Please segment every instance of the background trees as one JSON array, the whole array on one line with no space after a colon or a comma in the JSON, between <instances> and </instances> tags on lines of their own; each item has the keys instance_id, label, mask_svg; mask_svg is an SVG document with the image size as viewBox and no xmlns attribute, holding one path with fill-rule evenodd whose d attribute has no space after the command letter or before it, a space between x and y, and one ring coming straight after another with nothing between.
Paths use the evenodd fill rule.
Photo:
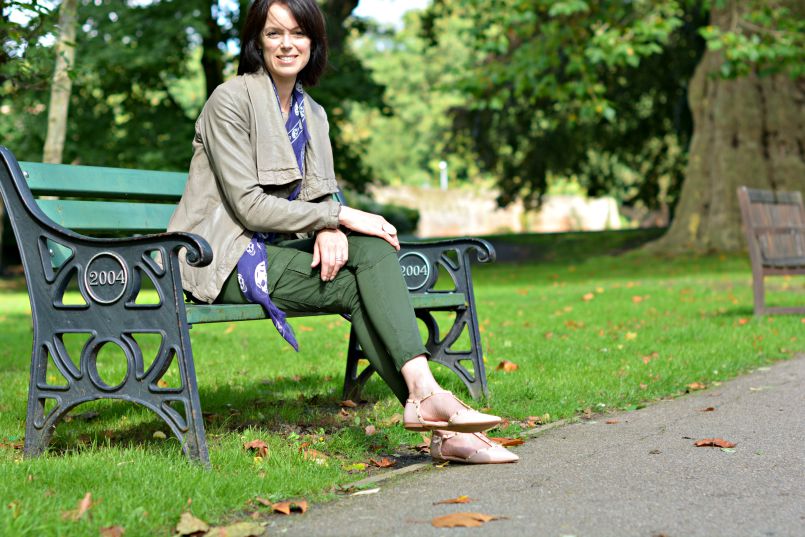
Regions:
<instances>
[{"instance_id":1,"label":"background trees","mask_svg":"<svg viewBox=\"0 0 805 537\"><path fill-rule=\"evenodd\" d=\"M569 0L496 0L493 8L484 0L435 0L426 12L410 13L400 31L376 27L351 15L359 0L323 0L332 52L330 72L311 93L329 112L338 175L358 190L371 180L422 183L435 176L438 161L449 161L452 179L495 182L501 205L520 198L534 207L553 182L570 180L592 195L612 194L625 205L666 209L675 219L660 248L734 249L741 243L733 188L739 183L776 188L800 188L805 164L803 117L805 58L805 7L795 0L636 0L632 2ZM184 170L187 165L194 120L208 94L235 71L239 29L247 0L160 0L133 3L78 0L77 60L69 74L73 83L63 160L101 165ZM45 138L47 104L56 56L53 49L58 4L3 0L0 21L0 133L21 159L39 160ZM23 23L9 16L12 10L26 15Z\"/></svg>"}]
</instances>

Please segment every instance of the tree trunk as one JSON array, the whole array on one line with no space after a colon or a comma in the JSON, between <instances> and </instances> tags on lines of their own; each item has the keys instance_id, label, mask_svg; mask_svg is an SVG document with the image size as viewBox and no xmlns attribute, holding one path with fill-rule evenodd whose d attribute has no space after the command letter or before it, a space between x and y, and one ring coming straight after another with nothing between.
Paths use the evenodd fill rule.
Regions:
<instances>
[{"instance_id":1,"label":"tree trunk","mask_svg":"<svg viewBox=\"0 0 805 537\"><path fill-rule=\"evenodd\" d=\"M209 99L213 92L224 80L224 55L220 47L225 40L222 30L213 14L213 7L217 7L218 3L217 0L211 0L204 3L206 32L202 39L202 53L201 62L205 77L206 94Z\"/></svg>"},{"instance_id":2,"label":"tree trunk","mask_svg":"<svg viewBox=\"0 0 805 537\"><path fill-rule=\"evenodd\" d=\"M721 52L707 51L698 66L689 85L689 101L694 121L694 129L686 174L674 220L668 232L646 249L657 252L708 251L737 251L745 246L736 191L740 185L773 190L805 190L805 80L795 80L784 74L762 77L753 74L733 80L720 79L716 74L723 61ZM728 9L712 9L711 23L725 29L736 12Z\"/></svg>"},{"instance_id":3,"label":"tree trunk","mask_svg":"<svg viewBox=\"0 0 805 537\"><path fill-rule=\"evenodd\" d=\"M75 45L77 0L63 0L59 13L59 37L55 48L56 54L56 63L53 77L48 115L48 126L42 161L52 163L61 163L66 133L69 102L71 93L72 83L69 72L75 62Z\"/></svg>"}]
</instances>

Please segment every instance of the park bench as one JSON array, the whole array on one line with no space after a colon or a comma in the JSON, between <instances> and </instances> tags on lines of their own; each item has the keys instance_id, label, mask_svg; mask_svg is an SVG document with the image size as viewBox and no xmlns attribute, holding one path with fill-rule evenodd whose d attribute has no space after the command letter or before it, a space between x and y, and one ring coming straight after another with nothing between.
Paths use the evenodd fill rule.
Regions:
<instances>
[{"instance_id":1,"label":"park bench","mask_svg":"<svg viewBox=\"0 0 805 537\"><path fill-rule=\"evenodd\" d=\"M765 277L779 275L805 275L805 212L801 193L763 190L740 187L738 193L743 225L748 245L753 277L754 311L755 315L763 315L769 313L805 313L805 307L766 307L765 302Z\"/></svg>"},{"instance_id":2,"label":"park bench","mask_svg":"<svg viewBox=\"0 0 805 537\"><path fill-rule=\"evenodd\" d=\"M212 261L212 252L204 238L188 233L165 233L166 226L184 189L187 174L168 172L17 162L10 150L0 146L0 186L21 255L30 299L33 322L33 344L24 454L31 457L44 452L57 422L79 403L105 398L132 401L151 409L167 423L189 457L208 465L209 461L189 333L193 324L266 319L261 305L211 305L186 303L181 284L177 253L183 248L190 263L203 267ZM426 344L432 360L456 372L475 398L488 393L470 270L471 251L480 262L495 260L494 248L482 239L463 238L439 241L404 243L398 255L417 317L423 321L428 331ZM363 356L353 329L348 343L344 398L355 398L374 370L369 366L359 372L359 361ZM97 357L103 345L118 345L126 357L127 371L122 381L109 385L98 372ZM153 363L147 364L137 338L144 333L162 338ZM64 342L66 334L86 334L88 339L78 357L69 355ZM178 387L168 387L162 378L175 361L182 384ZM53 386L48 379L49 362L66 379L66 385ZM63 299L72 280L84 302L78 305ZM436 312L454 315L447 330L441 331ZM309 312L288 312L290 316L314 315Z\"/></svg>"}]
</instances>

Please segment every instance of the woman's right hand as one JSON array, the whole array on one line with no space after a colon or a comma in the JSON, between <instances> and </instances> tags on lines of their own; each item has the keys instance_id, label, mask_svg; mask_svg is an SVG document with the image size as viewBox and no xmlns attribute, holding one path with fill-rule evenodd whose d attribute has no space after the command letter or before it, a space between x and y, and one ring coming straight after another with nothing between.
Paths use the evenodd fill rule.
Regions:
<instances>
[{"instance_id":1,"label":"woman's right hand","mask_svg":"<svg viewBox=\"0 0 805 537\"><path fill-rule=\"evenodd\" d=\"M396 228L383 217L379 215L355 209L342 205L339 214L339 224L359 233L367 235L380 237L390 243L396 250L400 249Z\"/></svg>"}]
</instances>

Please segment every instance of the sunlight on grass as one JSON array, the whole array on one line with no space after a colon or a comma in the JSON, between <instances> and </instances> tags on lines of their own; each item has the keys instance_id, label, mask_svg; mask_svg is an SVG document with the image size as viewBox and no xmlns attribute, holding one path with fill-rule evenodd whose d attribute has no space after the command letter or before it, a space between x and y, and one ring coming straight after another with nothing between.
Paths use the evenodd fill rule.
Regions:
<instances>
[{"instance_id":1,"label":"sunlight on grass","mask_svg":"<svg viewBox=\"0 0 805 537\"><path fill-rule=\"evenodd\" d=\"M9 508L0 510L0 535L97 535L99 526L123 525L127 536L168 535L190 500L193 513L211 522L226 522L262 510L253 500L258 496L275 500L303 497L316 502L332 496L336 486L368 475L354 464L383 456L417 456L409 448L422 440L397 424L401 407L375 376L364 393L369 403L343 412L339 404L349 324L335 316L291 320L302 345L298 355L282 342L268 323L258 321L195 326L191 334L213 468L209 472L187 462L166 425L146 409L121 402L93 402L73 410L69 422L59 424L47 456L23 461L18 445L23 440L31 341L30 310L26 293L11 287L0 292L0 495ZM506 435L518 434L528 417L549 414L552 420L575 416L587 409L598 412L635 408L659 398L681 394L693 381L710 385L803 351L803 320L800 316L752 317L751 274L743 257L654 258L634 254L620 257L598 257L576 263L475 266L474 276L493 410L512 421ZM805 304L805 278L769 279L771 304ZM73 522L62 520L61 513L74 508L87 491L99 502L92 509L92 517ZM444 386L466 395L463 385L445 368L433 367ZM269 446L268 456L260 458L242 448L244 442L262 438ZM110 355L107 374L113 379L125 374L125 361ZM504 359L518 364L518 370L508 373L495 368ZM368 437L363 429L371 424L378 432ZM159 341L147 341L144 346L155 351Z\"/></svg>"}]
</instances>

